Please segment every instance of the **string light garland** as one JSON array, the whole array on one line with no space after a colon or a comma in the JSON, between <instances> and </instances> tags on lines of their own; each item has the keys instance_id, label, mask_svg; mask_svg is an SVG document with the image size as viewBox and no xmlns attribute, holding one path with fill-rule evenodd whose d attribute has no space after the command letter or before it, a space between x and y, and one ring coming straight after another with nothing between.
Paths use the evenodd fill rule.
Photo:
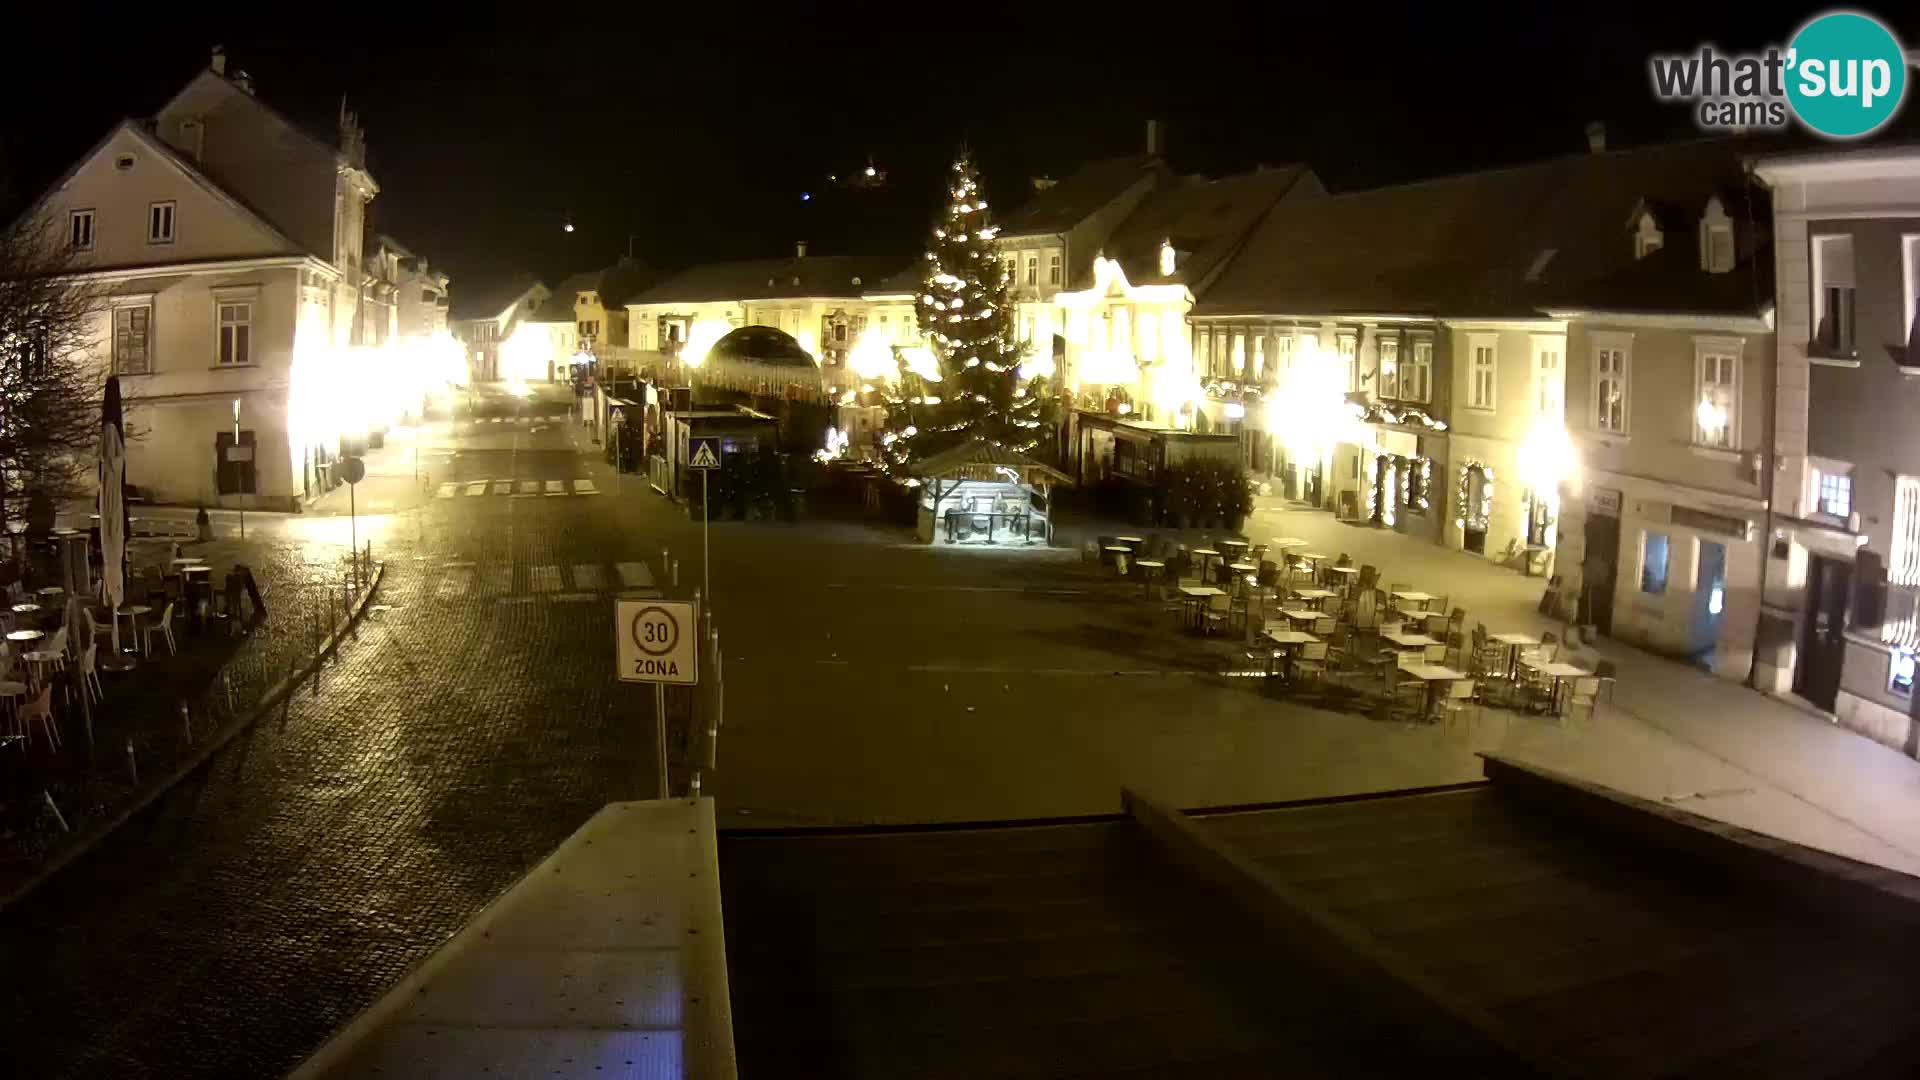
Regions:
<instances>
[{"instance_id":1,"label":"string light garland","mask_svg":"<svg viewBox=\"0 0 1920 1080\"><path fill-rule=\"evenodd\" d=\"M1493 496L1495 475L1492 468L1476 460L1469 459L1460 467L1457 479L1456 501L1459 511L1454 523L1463 530L1486 531L1490 520L1490 509ZM1472 478L1476 469L1481 473L1481 490L1478 502L1473 497Z\"/></svg>"},{"instance_id":2,"label":"string light garland","mask_svg":"<svg viewBox=\"0 0 1920 1080\"><path fill-rule=\"evenodd\" d=\"M1021 452L1033 450L1052 429L1050 411L1058 407L1044 377L1020 379L1023 347L1016 337L1010 291L1014 280L993 246L998 230L985 219L988 203L972 160L964 153L952 164L947 204L930 231L918 302L923 330L940 377L924 377L951 386L939 395L928 395L902 363L902 375L888 402L887 437L883 439L884 456L897 473L914 461L976 436Z\"/></svg>"}]
</instances>

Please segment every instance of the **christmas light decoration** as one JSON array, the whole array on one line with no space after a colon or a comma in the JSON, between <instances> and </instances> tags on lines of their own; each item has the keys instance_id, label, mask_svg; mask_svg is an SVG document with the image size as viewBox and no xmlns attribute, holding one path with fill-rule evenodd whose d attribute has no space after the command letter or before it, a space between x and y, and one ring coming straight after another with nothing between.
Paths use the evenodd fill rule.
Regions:
<instances>
[{"instance_id":1,"label":"christmas light decoration","mask_svg":"<svg viewBox=\"0 0 1920 1080\"><path fill-rule=\"evenodd\" d=\"M1488 526L1493 495L1495 474L1491 468L1478 461L1469 459L1459 469L1456 491L1456 502L1459 512L1455 520L1456 527L1484 532ZM1474 497L1472 477L1477 470L1481 480L1478 502Z\"/></svg>"},{"instance_id":2,"label":"christmas light decoration","mask_svg":"<svg viewBox=\"0 0 1920 1080\"><path fill-rule=\"evenodd\" d=\"M1054 403L1036 367L1023 366L1025 348L1016 340L1008 291L1012 283L992 244L996 230L985 221L987 204L973 162L963 154L951 169L947 206L930 232L919 300L927 347L898 350L899 385L888 403L888 430L895 437L885 442L886 458L896 468L975 436L1019 451L1031 450L1052 427L1042 419ZM919 382L950 384L943 396L926 395Z\"/></svg>"}]
</instances>

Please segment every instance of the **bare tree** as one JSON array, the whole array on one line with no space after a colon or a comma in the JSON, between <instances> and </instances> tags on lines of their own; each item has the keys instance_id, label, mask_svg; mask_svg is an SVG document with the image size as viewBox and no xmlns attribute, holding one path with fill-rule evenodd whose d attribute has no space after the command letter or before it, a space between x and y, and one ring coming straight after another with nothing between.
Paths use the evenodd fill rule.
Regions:
<instances>
[{"instance_id":1,"label":"bare tree","mask_svg":"<svg viewBox=\"0 0 1920 1080\"><path fill-rule=\"evenodd\" d=\"M105 373L94 358L100 331L103 294L97 286L74 276L76 270L67 247L51 223L29 214L0 231L0 525L28 518L89 494L100 421L99 409Z\"/></svg>"}]
</instances>

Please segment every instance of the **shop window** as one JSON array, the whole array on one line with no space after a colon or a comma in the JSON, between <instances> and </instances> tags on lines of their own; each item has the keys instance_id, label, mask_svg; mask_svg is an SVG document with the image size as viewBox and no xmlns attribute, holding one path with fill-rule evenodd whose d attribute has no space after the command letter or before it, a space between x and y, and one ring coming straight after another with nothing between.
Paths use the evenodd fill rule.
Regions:
<instances>
[{"instance_id":1,"label":"shop window","mask_svg":"<svg viewBox=\"0 0 1920 1080\"><path fill-rule=\"evenodd\" d=\"M1664 594L1667 587L1669 560L1669 537L1660 533L1645 533L1643 537L1641 592L1651 594Z\"/></svg>"}]
</instances>

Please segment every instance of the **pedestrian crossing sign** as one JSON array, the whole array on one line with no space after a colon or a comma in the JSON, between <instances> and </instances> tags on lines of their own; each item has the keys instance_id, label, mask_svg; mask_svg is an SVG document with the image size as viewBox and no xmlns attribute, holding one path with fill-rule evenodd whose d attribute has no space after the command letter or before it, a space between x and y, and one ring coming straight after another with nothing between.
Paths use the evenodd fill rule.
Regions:
<instances>
[{"instance_id":1,"label":"pedestrian crossing sign","mask_svg":"<svg viewBox=\"0 0 1920 1080\"><path fill-rule=\"evenodd\" d=\"M701 437L692 439L692 452L688 462L688 467L694 469L716 469L720 466L719 453L719 437Z\"/></svg>"}]
</instances>

